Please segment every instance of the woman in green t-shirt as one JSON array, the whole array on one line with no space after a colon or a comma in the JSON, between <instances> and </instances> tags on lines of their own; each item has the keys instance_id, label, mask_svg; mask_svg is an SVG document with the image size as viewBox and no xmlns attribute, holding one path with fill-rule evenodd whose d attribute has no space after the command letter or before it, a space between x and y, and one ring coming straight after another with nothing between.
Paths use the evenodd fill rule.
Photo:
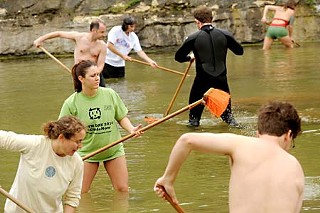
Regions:
<instances>
[{"instance_id":1,"label":"woman in green t-shirt","mask_svg":"<svg viewBox=\"0 0 320 213\"><path fill-rule=\"evenodd\" d=\"M120 132L118 128L118 124L124 129L130 133L135 133L140 136L141 124L133 126L127 115L128 111L122 100L116 92L110 88L99 87L100 74L95 63L88 60L77 63L72 69L72 73L75 92L66 99L61 109L60 116L69 115L74 115L81 119L87 126L87 133L82 147L78 152L83 157L121 138ZM99 163L103 162L104 167L111 180L113 186L115 190L123 192L128 192L128 172L123 144L121 143L91 157L84 162L84 175L82 187L82 193L88 192L99 167Z\"/></svg>"}]
</instances>

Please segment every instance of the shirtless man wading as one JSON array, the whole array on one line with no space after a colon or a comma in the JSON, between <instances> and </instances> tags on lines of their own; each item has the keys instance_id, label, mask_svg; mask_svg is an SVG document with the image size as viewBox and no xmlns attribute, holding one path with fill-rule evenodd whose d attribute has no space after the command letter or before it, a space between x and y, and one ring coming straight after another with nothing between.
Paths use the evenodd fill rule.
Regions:
<instances>
[{"instance_id":1,"label":"shirtless man wading","mask_svg":"<svg viewBox=\"0 0 320 213\"><path fill-rule=\"evenodd\" d=\"M294 140L301 130L301 121L295 109L291 104L284 102L270 102L261 108L258 119L258 128L257 137L251 137L227 133L214 134L212 133L187 133L181 136L176 143L171 153L168 164L163 176L156 181L154 188L159 197L164 197L164 192L159 185L164 187L175 203L178 203L173 185L180 168L192 150L205 153L214 153L228 156L230 160L231 175L229 189L229 213L299 213L302 207L304 186L304 175L302 167L296 158L287 152L294 147ZM210 181L208 187L215 183Z\"/></svg>"},{"instance_id":2,"label":"shirtless man wading","mask_svg":"<svg viewBox=\"0 0 320 213\"><path fill-rule=\"evenodd\" d=\"M74 64L76 64L83 60L90 60L96 63L100 72L103 70L107 49L106 43L102 40L106 37L106 26L102 20L98 19L92 21L90 25L90 32L82 32L72 31L68 32L62 31L57 31L49 33L39 37L34 42L35 47L40 47L45 40L59 37L72 40L75 42L74 57ZM105 82L100 80L100 86L105 86Z\"/></svg>"}]
</instances>

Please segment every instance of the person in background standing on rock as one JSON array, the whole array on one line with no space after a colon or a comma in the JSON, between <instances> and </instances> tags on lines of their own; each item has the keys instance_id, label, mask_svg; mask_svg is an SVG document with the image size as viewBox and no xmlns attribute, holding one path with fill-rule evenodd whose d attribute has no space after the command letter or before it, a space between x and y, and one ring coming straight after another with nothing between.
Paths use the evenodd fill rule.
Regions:
<instances>
[{"instance_id":1,"label":"person in background standing on rock","mask_svg":"<svg viewBox=\"0 0 320 213\"><path fill-rule=\"evenodd\" d=\"M107 54L105 59L105 63L103 71L103 78L121 78L125 77L125 61L130 61L132 57L128 56L128 55L133 48L135 52L137 52L138 56L145 60L147 62L153 67L157 67L157 63L147 56L147 54L142 50L138 36L134 32L136 26L136 22L134 18L130 17L123 18L122 26L115 26L110 30L108 34L107 49Z\"/></svg>"},{"instance_id":2,"label":"person in background standing on rock","mask_svg":"<svg viewBox=\"0 0 320 213\"><path fill-rule=\"evenodd\" d=\"M71 116L65 116L56 121L50 121L43 125L44 135L27 135L4 131L0 130L0 149L3 149L20 152L20 161L14 181L10 191L11 195L36 212L55 212L74 213L79 204L81 193L81 187L83 175L83 162L77 151L81 146L86 133L86 129L83 123L75 117ZM11 200L7 199L4 210L6 213L22 212L20 208L14 203Z\"/></svg>"},{"instance_id":3,"label":"person in background standing on rock","mask_svg":"<svg viewBox=\"0 0 320 213\"><path fill-rule=\"evenodd\" d=\"M183 44L177 51L175 55L175 60L182 63L193 59L189 54L192 51L194 55L196 63L196 75L190 92L189 103L190 104L202 98L204 93L211 87L222 90L230 94L230 92L227 80L227 76L226 57L228 48L237 55L242 55L244 51L242 47L233 37L229 32L215 28L212 24L212 10L204 6L200 6L194 12L195 21L199 30L187 37ZM190 110L188 126L191 127L199 127L201 116L204 109L204 105L198 105ZM222 120L231 126L240 127L234 118L231 109L231 98L226 110L221 116Z\"/></svg>"},{"instance_id":4,"label":"person in background standing on rock","mask_svg":"<svg viewBox=\"0 0 320 213\"><path fill-rule=\"evenodd\" d=\"M274 39L277 39L282 43L288 48L293 48L294 40L292 39L293 27L294 17L296 4L294 0L290 0L283 6L277 6L269 5L265 6L263 13L263 16L261 20L262 23L266 23L269 25L266 35L264 39L263 48L263 50L267 50L270 49ZM269 10L271 10L275 12L274 17L271 23L267 23L267 18L267 14Z\"/></svg>"},{"instance_id":5,"label":"person in background standing on rock","mask_svg":"<svg viewBox=\"0 0 320 213\"><path fill-rule=\"evenodd\" d=\"M90 32L81 32L71 31L73 32L58 31L52 32L41 36L34 41L34 45L37 47L41 46L44 41L48 39L56 38L58 37L72 40L75 42L74 57L74 63L76 64L83 60L90 60L97 63L100 73L102 72L107 49L106 44L103 40L106 36L106 26L102 20L96 19L91 22L90 27ZM102 77L99 85L105 87L105 83Z\"/></svg>"}]
</instances>

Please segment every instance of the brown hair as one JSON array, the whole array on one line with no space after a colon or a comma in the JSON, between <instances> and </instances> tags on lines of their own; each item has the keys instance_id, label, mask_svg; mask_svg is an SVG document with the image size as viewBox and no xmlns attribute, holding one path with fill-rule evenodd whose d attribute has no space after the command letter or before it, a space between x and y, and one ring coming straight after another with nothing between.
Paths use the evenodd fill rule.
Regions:
<instances>
[{"instance_id":1,"label":"brown hair","mask_svg":"<svg viewBox=\"0 0 320 213\"><path fill-rule=\"evenodd\" d=\"M135 19L132 17L125 17L123 20L122 26L121 27L123 31L126 31L127 30L129 25L135 25L137 23Z\"/></svg>"},{"instance_id":2,"label":"brown hair","mask_svg":"<svg viewBox=\"0 0 320 213\"><path fill-rule=\"evenodd\" d=\"M74 86L75 91L77 92L81 92L82 90L82 84L78 78L80 76L82 76L84 78L87 72L87 69L92 66L96 66L96 63L89 60L83 60L73 66L72 69L72 74Z\"/></svg>"},{"instance_id":3,"label":"brown hair","mask_svg":"<svg viewBox=\"0 0 320 213\"><path fill-rule=\"evenodd\" d=\"M293 10L295 10L295 8L297 4L294 0L289 0L284 4L284 8L286 9L289 8Z\"/></svg>"},{"instance_id":4,"label":"brown hair","mask_svg":"<svg viewBox=\"0 0 320 213\"><path fill-rule=\"evenodd\" d=\"M274 136L281 136L291 130L293 140L301 131L301 120L296 110L290 103L284 102L278 102L274 101L267 104L261 107L259 111L258 122L258 134L266 134Z\"/></svg>"},{"instance_id":5,"label":"brown hair","mask_svg":"<svg viewBox=\"0 0 320 213\"><path fill-rule=\"evenodd\" d=\"M92 31L94 29L99 29L100 25L101 24L105 25L105 23L100 19L97 19L93 20L90 24L90 31Z\"/></svg>"},{"instance_id":6,"label":"brown hair","mask_svg":"<svg viewBox=\"0 0 320 213\"><path fill-rule=\"evenodd\" d=\"M67 116L62 117L56 121L50 121L44 124L43 125L43 129L44 135L45 135L50 139L57 139L60 134L61 134L67 139L69 139L82 130L86 129L85 125L76 117L69 115Z\"/></svg>"},{"instance_id":7,"label":"brown hair","mask_svg":"<svg viewBox=\"0 0 320 213\"><path fill-rule=\"evenodd\" d=\"M194 18L201 22L202 23L211 23L212 21L213 16L212 15L212 10L207 7L203 6L199 6L201 7L196 8L193 13Z\"/></svg>"}]
</instances>

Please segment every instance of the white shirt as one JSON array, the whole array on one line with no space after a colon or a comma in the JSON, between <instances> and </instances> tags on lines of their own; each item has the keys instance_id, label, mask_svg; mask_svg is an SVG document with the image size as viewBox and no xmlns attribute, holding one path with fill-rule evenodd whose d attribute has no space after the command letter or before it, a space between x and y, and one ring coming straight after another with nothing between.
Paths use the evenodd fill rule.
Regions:
<instances>
[{"instance_id":1,"label":"white shirt","mask_svg":"<svg viewBox=\"0 0 320 213\"><path fill-rule=\"evenodd\" d=\"M83 172L83 161L77 152L72 156L59 157L54 151L51 144L52 141L43 135L24 135L0 130L0 148L20 152L20 160L15 179L9 193L19 201L36 212L61 213L63 212L62 196L65 195L64 203L74 207L78 207L80 198ZM4 210L5 213L19 213L25 212L8 198L7 198Z\"/></svg>"},{"instance_id":2,"label":"white shirt","mask_svg":"<svg viewBox=\"0 0 320 213\"><path fill-rule=\"evenodd\" d=\"M108 42L112 43L119 52L124 55L128 55L133 48L135 52L138 52L142 50L139 40L138 36L133 32L130 32L128 36L122 29L121 26L115 26L109 31L108 36ZM120 57L112 52L111 50L107 49L107 53L105 63L117 67L124 67L125 65L125 60L124 60Z\"/></svg>"}]
</instances>

